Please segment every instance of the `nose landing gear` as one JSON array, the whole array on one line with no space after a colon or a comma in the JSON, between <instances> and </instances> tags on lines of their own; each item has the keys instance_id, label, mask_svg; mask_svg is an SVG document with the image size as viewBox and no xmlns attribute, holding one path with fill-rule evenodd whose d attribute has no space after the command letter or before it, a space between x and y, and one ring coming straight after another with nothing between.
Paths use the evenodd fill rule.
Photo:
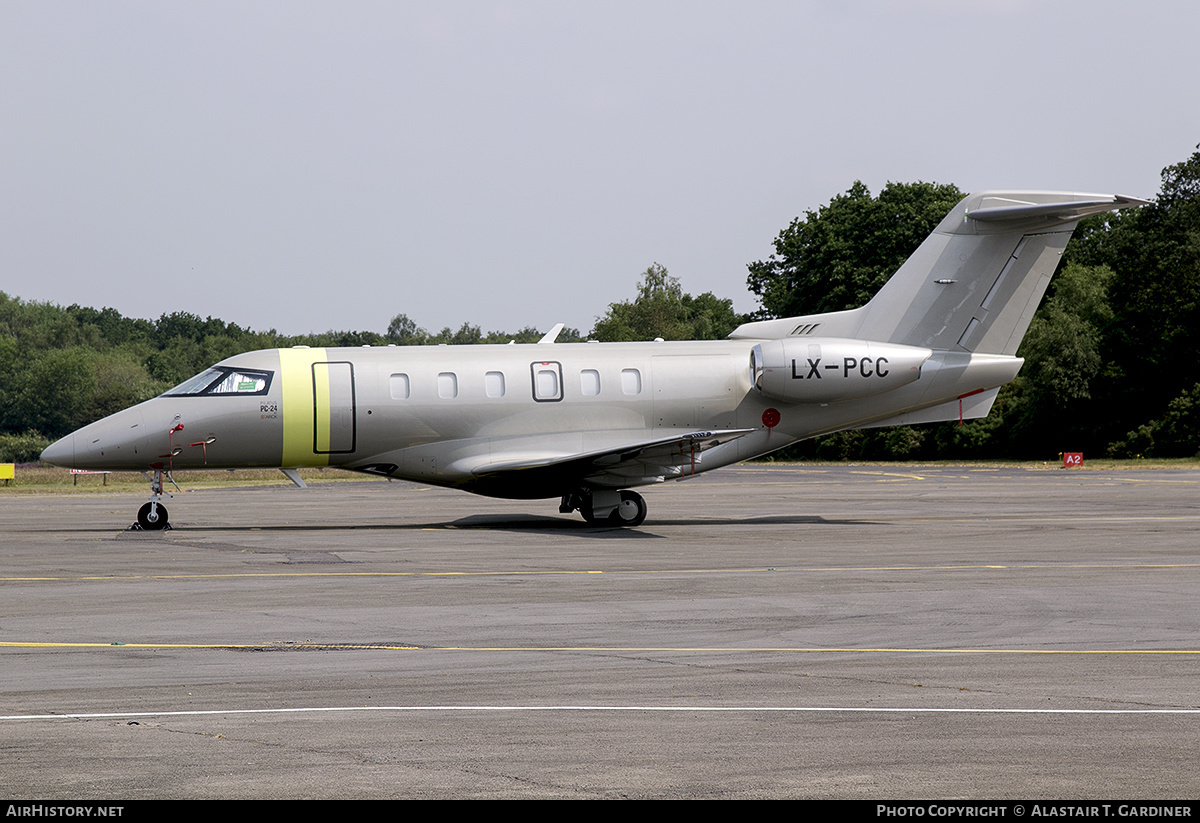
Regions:
<instances>
[{"instance_id":1,"label":"nose landing gear","mask_svg":"<svg viewBox=\"0 0 1200 823\"><path fill-rule=\"evenodd\" d=\"M163 472L161 468L155 468L153 478L143 472L151 484L151 499L139 509L136 523L129 528L136 530L156 531L170 528L167 509L160 501L164 494L168 497L172 495L163 491ZM175 487L180 490L168 471L167 476Z\"/></svg>"}]
</instances>

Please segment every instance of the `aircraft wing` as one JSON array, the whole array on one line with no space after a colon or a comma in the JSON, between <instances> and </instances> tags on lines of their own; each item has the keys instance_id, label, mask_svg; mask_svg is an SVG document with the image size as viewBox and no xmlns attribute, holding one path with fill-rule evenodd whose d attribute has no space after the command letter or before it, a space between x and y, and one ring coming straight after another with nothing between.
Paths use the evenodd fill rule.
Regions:
<instances>
[{"instance_id":1,"label":"aircraft wing","mask_svg":"<svg viewBox=\"0 0 1200 823\"><path fill-rule=\"evenodd\" d=\"M624 487L639 481L643 483L683 477L696 473L703 451L751 433L755 429L728 429L724 430L701 430L628 442L617 446L589 452L573 454L532 453L492 454L487 463L472 466L472 474L481 480L496 480L508 475L521 482L533 481L539 483L557 478L583 479L602 486Z\"/></svg>"}]
</instances>

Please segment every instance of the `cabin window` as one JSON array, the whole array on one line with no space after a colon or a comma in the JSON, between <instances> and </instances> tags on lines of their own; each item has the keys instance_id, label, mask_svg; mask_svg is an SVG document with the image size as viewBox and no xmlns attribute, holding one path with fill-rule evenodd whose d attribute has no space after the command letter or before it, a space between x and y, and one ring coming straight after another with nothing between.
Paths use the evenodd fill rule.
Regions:
<instances>
[{"instance_id":1,"label":"cabin window","mask_svg":"<svg viewBox=\"0 0 1200 823\"><path fill-rule=\"evenodd\" d=\"M541 402L549 402L563 400L561 363L552 361L531 364L534 400Z\"/></svg>"},{"instance_id":2,"label":"cabin window","mask_svg":"<svg viewBox=\"0 0 1200 823\"><path fill-rule=\"evenodd\" d=\"M402 400L409 399L411 392L409 376L407 374L400 373L390 375L389 381L390 395L393 400Z\"/></svg>"},{"instance_id":3,"label":"cabin window","mask_svg":"<svg viewBox=\"0 0 1200 823\"><path fill-rule=\"evenodd\" d=\"M494 371L486 372L484 382L485 392L488 397L498 398L505 396L505 380L503 372Z\"/></svg>"},{"instance_id":4,"label":"cabin window","mask_svg":"<svg viewBox=\"0 0 1200 823\"><path fill-rule=\"evenodd\" d=\"M642 389L641 375L638 369L631 368L622 370L621 375L622 392L627 395L636 395L641 393Z\"/></svg>"},{"instance_id":5,"label":"cabin window","mask_svg":"<svg viewBox=\"0 0 1200 823\"><path fill-rule=\"evenodd\" d=\"M598 370L587 369L580 372L581 393L585 396L597 396L600 392L600 376Z\"/></svg>"},{"instance_id":6,"label":"cabin window","mask_svg":"<svg viewBox=\"0 0 1200 823\"><path fill-rule=\"evenodd\" d=\"M446 399L452 399L456 397L458 392L458 383L456 374L449 372L439 373L437 381L439 397Z\"/></svg>"},{"instance_id":7,"label":"cabin window","mask_svg":"<svg viewBox=\"0 0 1200 823\"><path fill-rule=\"evenodd\" d=\"M169 396L250 395L267 395L274 372L266 371L213 367L199 374L163 394Z\"/></svg>"}]
</instances>

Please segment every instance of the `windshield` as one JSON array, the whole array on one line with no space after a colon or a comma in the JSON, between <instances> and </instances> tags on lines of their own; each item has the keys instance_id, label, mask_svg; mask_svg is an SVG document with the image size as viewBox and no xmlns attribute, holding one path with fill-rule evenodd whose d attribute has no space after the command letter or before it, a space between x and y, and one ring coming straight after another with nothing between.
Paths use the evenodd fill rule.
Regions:
<instances>
[{"instance_id":1,"label":"windshield","mask_svg":"<svg viewBox=\"0 0 1200 823\"><path fill-rule=\"evenodd\" d=\"M162 396L252 395L266 394L274 372L266 371L213 367L195 376L166 392Z\"/></svg>"}]
</instances>

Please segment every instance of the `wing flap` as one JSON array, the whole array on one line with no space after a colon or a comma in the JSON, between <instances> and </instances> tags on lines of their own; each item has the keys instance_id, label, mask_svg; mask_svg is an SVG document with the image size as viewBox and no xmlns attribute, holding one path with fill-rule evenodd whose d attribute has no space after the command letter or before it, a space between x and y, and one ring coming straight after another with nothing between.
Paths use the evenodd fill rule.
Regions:
<instances>
[{"instance_id":1,"label":"wing flap","mask_svg":"<svg viewBox=\"0 0 1200 823\"><path fill-rule=\"evenodd\" d=\"M523 453L518 450L488 456L486 460L470 467L471 474L480 479L494 479L499 476L514 473L543 473L574 477L603 483L605 478L614 484L624 481L685 476L695 472L700 453L712 447L744 436L755 429L726 429L693 431L632 441L617 446L584 453L555 453L533 450Z\"/></svg>"}]
</instances>

